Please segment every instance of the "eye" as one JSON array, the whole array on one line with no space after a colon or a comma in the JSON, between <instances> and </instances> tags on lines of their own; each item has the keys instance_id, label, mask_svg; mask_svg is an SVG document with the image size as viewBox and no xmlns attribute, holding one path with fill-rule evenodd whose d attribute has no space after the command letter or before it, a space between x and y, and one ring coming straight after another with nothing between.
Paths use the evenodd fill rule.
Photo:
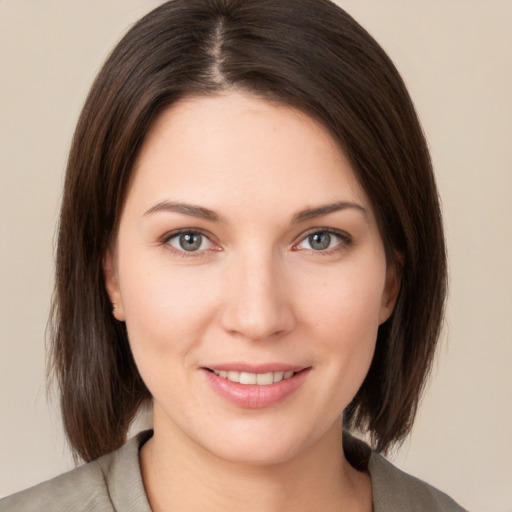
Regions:
<instances>
[{"instance_id":1,"label":"eye","mask_svg":"<svg viewBox=\"0 0 512 512\"><path fill-rule=\"evenodd\" d=\"M193 252L201 251L210 249L213 247L213 243L202 233L195 231L182 231L168 237L165 242L167 243L175 249L180 251Z\"/></svg>"},{"instance_id":2,"label":"eye","mask_svg":"<svg viewBox=\"0 0 512 512\"><path fill-rule=\"evenodd\" d=\"M326 230L312 232L308 235L300 242L293 247L299 250L326 251L333 249L344 243L349 245L350 241L350 236Z\"/></svg>"}]
</instances>

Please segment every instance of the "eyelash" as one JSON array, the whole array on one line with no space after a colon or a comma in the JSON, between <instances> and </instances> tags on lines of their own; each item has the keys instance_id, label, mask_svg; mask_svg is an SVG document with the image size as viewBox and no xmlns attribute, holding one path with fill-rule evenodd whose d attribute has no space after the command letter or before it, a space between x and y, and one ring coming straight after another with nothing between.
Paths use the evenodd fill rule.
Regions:
<instances>
[{"instance_id":1,"label":"eyelash","mask_svg":"<svg viewBox=\"0 0 512 512\"><path fill-rule=\"evenodd\" d=\"M298 242L293 243L292 250L299 251L304 250L322 255L328 255L350 247L354 243L353 239L348 233L330 228L315 228L301 234ZM204 257L209 250L207 249L188 251L184 249L179 249L171 245L170 241L184 235L198 235L208 240L209 244L214 244L208 234L199 229L183 229L168 233L162 238L161 243L169 250L180 257L191 258ZM308 240L308 238L316 234L327 234L341 239L334 247L321 250L309 249L301 249L298 246ZM219 251L223 249L209 249L212 250Z\"/></svg>"},{"instance_id":2,"label":"eyelash","mask_svg":"<svg viewBox=\"0 0 512 512\"><path fill-rule=\"evenodd\" d=\"M294 244L292 248L295 250L304 250L324 256L330 255L340 251L346 249L354 244L353 238L347 232L333 229L331 228L314 228L305 233L301 234L298 242ZM316 234L326 234L337 237L340 241L333 247L322 250L306 249L299 249L298 246L308 240L308 238Z\"/></svg>"},{"instance_id":3,"label":"eyelash","mask_svg":"<svg viewBox=\"0 0 512 512\"><path fill-rule=\"evenodd\" d=\"M208 250L208 249L189 251L183 249L179 249L170 245L170 241L183 235L198 235L209 241L209 243L214 244L211 240L211 236L199 229L180 229L182 230L175 231L168 233L162 238L161 243L169 250L175 254L181 257L188 258L192 258L203 257ZM214 250L220 250L219 248Z\"/></svg>"}]
</instances>

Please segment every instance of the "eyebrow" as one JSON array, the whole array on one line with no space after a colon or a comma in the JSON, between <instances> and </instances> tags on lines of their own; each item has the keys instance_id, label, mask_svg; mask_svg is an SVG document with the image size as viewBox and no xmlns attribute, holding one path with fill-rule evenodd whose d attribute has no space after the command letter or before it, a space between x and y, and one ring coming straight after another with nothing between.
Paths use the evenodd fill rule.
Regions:
<instances>
[{"instance_id":1,"label":"eyebrow","mask_svg":"<svg viewBox=\"0 0 512 512\"><path fill-rule=\"evenodd\" d=\"M174 212L215 222L219 222L223 219L217 213L207 208L186 203L178 202L161 201L146 211L144 216L159 212ZM356 203L344 201L340 201L329 204L313 208L306 209L294 215L292 219L292 223L297 224L307 220L339 211L347 209L351 209L361 212L365 218L369 217L366 209L360 205Z\"/></svg>"},{"instance_id":2,"label":"eyebrow","mask_svg":"<svg viewBox=\"0 0 512 512\"><path fill-rule=\"evenodd\" d=\"M215 222L221 221L221 217L213 211L207 208L186 203L163 201L158 203L145 212L144 216L159 212L174 212Z\"/></svg>"},{"instance_id":3,"label":"eyebrow","mask_svg":"<svg viewBox=\"0 0 512 512\"><path fill-rule=\"evenodd\" d=\"M308 209L301 211L293 216L292 223L296 224L307 220L339 211L347 209L352 209L362 213L365 218L368 219L368 212L364 207L356 203L345 201L338 201L330 204Z\"/></svg>"}]
</instances>

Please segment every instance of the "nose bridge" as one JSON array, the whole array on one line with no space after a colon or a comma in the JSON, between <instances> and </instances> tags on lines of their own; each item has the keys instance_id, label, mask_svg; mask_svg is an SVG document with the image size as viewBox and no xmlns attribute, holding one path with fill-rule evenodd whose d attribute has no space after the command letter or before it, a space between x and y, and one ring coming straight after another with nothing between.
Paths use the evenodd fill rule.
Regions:
<instances>
[{"instance_id":1,"label":"nose bridge","mask_svg":"<svg viewBox=\"0 0 512 512\"><path fill-rule=\"evenodd\" d=\"M226 298L223 315L224 328L229 331L254 340L262 339L291 330L295 322L291 298L287 293L286 278L282 266L282 261L269 249L254 249L245 251L229 263L230 268L227 285Z\"/></svg>"}]
</instances>

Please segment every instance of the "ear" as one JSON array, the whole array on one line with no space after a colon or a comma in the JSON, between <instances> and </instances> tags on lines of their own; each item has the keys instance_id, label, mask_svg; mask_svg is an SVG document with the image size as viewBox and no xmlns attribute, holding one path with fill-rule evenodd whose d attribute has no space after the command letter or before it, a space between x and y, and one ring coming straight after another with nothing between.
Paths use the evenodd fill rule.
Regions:
<instances>
[{"instance_id":1,"label":"ear","mask_svg":"<svg viewBox=\"0 0 512 512\"><path fill-rule=\"evenodd\" d=\"M403 265L403 255L398 253L396 255L396 262L390 263L388 265L386 275L386 280L382 298L381 308L379 316L379 325L388 320L394 309L400 289L401 281L401 273L400 271Z\"/></svg>"},{"instance_id":2,"label":"ear","mask_svg":"<svg viewBox=\"0 0 512 512\"><path fill-rule=\"evenodd\" d=\"M112 305L112 313L115 318L120 321L125 321L124 308L116 270L115 257L110 249L106 253L103 259L103 270L106 290Z\"/></svg>"}]
</instances>

